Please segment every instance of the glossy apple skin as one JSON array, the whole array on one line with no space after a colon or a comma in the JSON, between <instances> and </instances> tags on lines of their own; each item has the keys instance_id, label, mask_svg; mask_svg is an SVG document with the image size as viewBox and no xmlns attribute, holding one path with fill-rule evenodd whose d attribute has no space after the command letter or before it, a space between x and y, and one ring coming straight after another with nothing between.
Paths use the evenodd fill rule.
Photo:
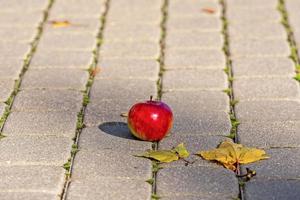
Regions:
<instances>
[{"instance_id":1,"label":"glossy apple skin","mask_svg":"<svg viewBox=\"0 0 300 200\"><path fill-rule=\"evenodd\" d=\"M155 101L151 100L146 102L133 105L128 114L128 126L132 134L136 137L142 140L149 141L158 141L162 139L171 130L173 123L173 113L168 105L160 101Z\"/></svg>"}]
</instances>

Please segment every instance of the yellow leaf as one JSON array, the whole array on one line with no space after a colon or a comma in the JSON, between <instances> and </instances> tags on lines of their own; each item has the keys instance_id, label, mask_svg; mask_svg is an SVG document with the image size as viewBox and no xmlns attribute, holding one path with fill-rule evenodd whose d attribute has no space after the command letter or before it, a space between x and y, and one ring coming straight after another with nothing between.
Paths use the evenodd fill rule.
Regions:
<instances>
[{"instance_id":1,"label":"yellow leaf","mask_svg":"<svg viewBox=\"0 0 300 200\"><path fill-rule=\"evenodd\" d=\"M170 150L163 150L159 151L149 150L148 151L141 155L137 155L140 157L150 158L158 161L167 163L178 160L179 159L178 155L174 152Z\"/></svg>"},{"instance_id":2,"label":"yellow leaf","mask_svg":"<svg viewBox=\"0 0 300 200\"><path fill-rule=\"evenodd\" d=\"M234 143L230 141L223 141L218 147L218 148L208 151L201 151L196 154L199 155L203 158L207 160L211 160L216 161L220 163L225 167L227 168L235 171L238 164L245 164L254 162L260 160L269 158L266 154L264 150L262 150L254 148L244 147L243 145Z\"/></svg>"},{"instance_id":3,"label":"yellow leaf","mask_svg":"<svg viewBox=\"0 0 300 200\"><path fill-rule=\"evenodd\" d=\"M190 155L186 148L185 147L183 143L180 143L178 146L173 149L173 151L174 151L178 154L180 158L186 158Z\"/></svg>"},{"instance_id":4,"label":"yellow leaf","mask_svg":"<svg viewBox=\"0 0 300 200\"><path fill-rule=\"evenodd\" d=\"M55 20L48 22L51 23L52 27L57 28L66 27L71 25L71 23L70 22L66 20L62 21L58 21Z\"/></svg>"}]
</instances>

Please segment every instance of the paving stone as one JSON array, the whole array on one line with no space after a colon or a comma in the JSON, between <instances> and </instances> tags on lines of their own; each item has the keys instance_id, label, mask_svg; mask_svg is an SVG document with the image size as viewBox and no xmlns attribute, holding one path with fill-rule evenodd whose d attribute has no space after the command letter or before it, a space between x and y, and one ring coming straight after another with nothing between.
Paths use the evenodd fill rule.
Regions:
<instances>
[{"instance_id":1,"label":"paving stone","mask_svg":"<svg viewBox=\"0 0 300 200\"><path fill-rule=\"evenodd\" d=\"M21 59L7 59L3 58L5 59L0 59L0 79L5 78L7 78L14 79L14 80L18 78L20 73L23 66L23 62L25 62Z\"/></svg>"},{"instance_id":2,"label":"paving stone","mask_svg":"<svg viewBox=\"0 0 300 200\"><path fill-rule=\"evenodd\" d=\"M228 138L224 136L211 136L209 135L205 136L197 135L179 134L175 132L175 133L170 134L170 135L159 142L159 148L160 150L165 149L170 149L177 146L178 144L183 143L187 149L190 153L190 154L189 158L184 159L194 163L189 165L194 166L205 166L216 167L219 166L215 163L204 160L200 157L194 154L196 153L203 150L208 150L216 148L222 141L227 140L228 140ZM161 164L163 167L168 166L185 166L186 162L182 160L178 160L178 161L170 163Z\"/></svg>"},{"instance_id":3,"label":"paving stone","mask_svg":"<svg viewBox=\"0 0 300 200\"><path fill-rule=\"evenodd\" d=\"M122 78L135 79L146 79L157 80L159 72L159 64L156 60L128 59L101 59L98 64L100 67L100 73L95 78L99 78L120 79Z\"/></svg>"},{"instance_id":4,"label":"paving stone","mask_svg":"<svg viewBox=\"0 0 300 200\"><path fill-rule=\"evenodd\" d=\"M295 75L294 70L295 70L293 61L292 60L287 58L273 57L267 57L261 58L257 57L253 57L251 58L234 58L232 63L233 69L234 77L247 76L247 77L262 76L270 76L274 75L281 76L288 76L292 77Z\"/></svg>"},{"instance_id":5,"label":"paving stone","mask_svg":"<svg viewBox=\"0 0 300 200\"><path fill-rule=\"evenodd\" d=\"M239 193L238 185L238 181L235 176L234 173L221 167L212 168L208 167L198 166L185 166L183 167L179 167L165 168L158 171L157 178L157 192L159 196L164 196L180 194L180 193L193 195L206 194L206 195L213 194L229 194L233 196L233 197L237 197Z\"/></svg>"},{"instance_id":6,"label":"paving stone","mask_svg":"<svg viewBox=\"0 0 300 200\"><path fill-rule=\"evenodd\" d=\"M173 49L173 50L169 48L166 52L165 59L165 69L174 68L218 68L223 69L226 64L226 61L224 53L220 48L220 50L216 50L186 49Z\"/></svg>"},{"instance_id":7,"label":"paving stone","mask_svg":"<svg viewBox=\"0 0 300 200\"><path fill-rule=\"evenodd\" d=\"M92 56L93 58L92 52L86 51L65 51L56 50L52 51L37 51L34 56L31 62L30 67L31 68L65 68L63 69L70 68L77 68L88 69L90 65L92 62Z\"/></svg>"},{"instance_id":8,"label":"paving stone","mask_svg":"<svg viewBox=\"0 0 300 200\"><path fill-rule=\"evenodd\" d=\"M119 25L114 25L106 26L104 31L105 37L105 42L116 41L140 41L138 40L145 41L150 41L157 42L158 44L160 37L160 29L158 25L148 24L130 24L132 25L124 24L117 24Z\"/></svg>"},{"instance_id":9,"label":"paving stone","mask_svg":"<svg viewBox=\"0 0 300 200\"><path fill-rule=\"evenodd\" d=\"M95 48L96 44L96 38L93 34L89 33L81 34L46 34L48 33L44 34L39 43L38 48L40 50L62 49L67 50L84 50L91 51Z\"/></svg>"},{"instance_id":10,"label":"paving stone","mask_svg":"<svg viewBox=\"0 0 300 200\"><path fill-rule=\"evenodd\" d=\"M146 7L139 9L125 9L127 8L120 10L122 9L114 9L114 3L113 6L110 6L110 10L108 16L107 14L107 18L108 24L118 22L125 24L129 22L134 22L132 23L141 22L146 24L149 23L159 23L161 19L160 13L160 9L150 9Z\"/></svg>"},{"instance_id":11,"label":"paving stone","mask_svg":"<svg viewBox=\"0 0 300 200\"><path fill-rule=\"evenodd\" d=\"M300 188L300 181L298 180L283 180L279 179L273 180L268 180L264 179L262 180L258 180L252 181L247 183L245 187L245 198L251 200L279 199L282 200L296 199L299 197L300 193L299 186Z\"/></svg>"},{"instance_id":12,"label":"paving stone","mask_svg":"<svg viewBox=\"0 0 300 200\"><path fill-rule=\"evenodd\" d=\"M202 32L197 30L193 30L189 31L190 30L186 30L184 31L172 31L168 32L166 39L166 42L167 48L193 48L213 49L217 49L221 50L223 45L223 37L221 33L215 32Z\"/></svg>"},{"instance_id":13,"label":"paving stone","mask_svg":"<svg viewBox=\"0 0 300 200\"><path fill-rule=\"evenodd\" d=\"M67 200L76 200L95 199L110 200L114 199L131 200L151 200L151 186L143 180L120 179L112 178L114 179L106 178L101 178L101 181L93 181L89 180L85 182L77 180L71 182L70 187L68 191Z\"/></svg>"},{"instance_id":14,"label":"paving stone","mask_svg":"<svg viewBox=\"0 0 300 200\"><path fill-rule=\"evenodd\" d=\"M240 9L235 8L234 6L231 10L229 6L229 8L227 12L227 18L230 23L230 25L240 23L238 24L258 23L275 22L279 23L281 19L281 16L277 9L271 8L273 7L267 8L266 7L256 8L252 9L248 7Z\"/></svg>"},{"instance_id":15,"label":"paving stone","mask_svg":"<svg viewBox=\"0 0 300 200\"><path fill-rule=\"evenodd\" d=\"M93 86L91 90L91 101L108 100L113 100L115 99L119 101L124 101L132 103L132 100L147 99L152 95L154 96L157 92L156 91L156 81L137 79L119 79L109 80L101 79L97 79L96 81L95 79Z\"/></svg>"},{"instance_id":16,"label":"paving stone","mask_svg":"<svg viewBox=\"0 0 300 200\"><path fill-rule=\"evenodd\" d=\"M75 112L79 112L82 106L82 101L83 95L81 92L72 90L25 90L19 92L14 101L12 109L17 111L28 110L37 110L58 111L67 110Z\"/></svg>"},{"instance_id":17,"label":"paving stone","mask_svg":"<svg viewBox=\"0 0 300 200\"><path fill-rule=\"evenodd\" d=\"M0 102L5 102L10 96L14 89L14 87L15 81L11 79L0 79Z\"/></svg>"},{"instance_id":18,"label":"paving stone","mask_svg":"<svg viewBox=\"0 0 300 200\"><path fill-rule=\"evenodd\" d=\"M222 21L217 17L193 17L195 16L187 17L176 17L171 15L173 14L170 14L167 24L167 30L171 32L175 30L189 30L193 29L205 31L221 31L222 29Z\"/></svg>"},{"instance_id":19,"label":"paving stone","mask_svg":"<svg viewBox=\"0 0 300 200\"><path fill-rule=\"evenodd\" d=\"M235 110L236 110L237 118L238 119L242 122L249 121L288 121L299 120L300 118L300 106L299 102L295 101L280 101L282 100L274 101L262 100L260 101L250 101L240 102L236 105Z\"/></svg>"},{"instance_id":20,"label":"paving stone","mask_svg":"<svg viewBox=\"0 0 300 200\"><path fill-rule=\"evenodd\" d=\"M165 102L176 112L178 111L185 112L202 112L206 110L211 111L225 111L229 112L229 100L228 96L224 93L219 91L174 91L172 92L167 92L163 94L162 99Z\"/></svg>"},{"instance_id":21,"label":"paving stone","mask_svg":"<svg viewBox=\"0 0 300 200\"><path fill-rule=\"evenodd\" d=\"M19 136L15 137L6 137L0 140L0 165L21 165L28 164L42 164L62 166L70 155L71 146L73 142L70 138L51 136L44 137L30 136Z\"/></svg>"},{"instance_id":22,"label":"paving stone","mask_svg":"<svg viewBox=\"0 0 300 200\"><path fill-rule=\"evenodd\" d=\"M221 11L220 5L219 5L217 1L171 1L169 4L168 8L169 12L168 14L172 16L199 16L206 17L219 16ZM215 12L216 13L211 13L201 12L202 8L203 10L205 8L210 8L214 10Z\"/></svg>"},{"instance_id":23,"label":"paving stone","mask_svg":"<svg viewBox=\"0 0 300 200\"><path fill-rule=\"evenodd\" d=\"M8 27L6 28L1 28L0 31L0 40L3 40L3 42L11 41L16 42L26 42L28 43L32 41L36 33L36 30L31 28L17 27Z\"/></svg>"},{"instance_id":24,"label":"paving stone","mask_svg":"<svg viewBox=\"0 0 300 200\"><path fill-rule=\"evenodd\" d=\"M159 55L159 45L158 43L150 42L137 43L125 42L121 42L117 43L104 43L100 51L100 55L105 58L157 58Z\"/></svg>"},{"instance_id":25,"label":"paving stone","mask_svg":"<svg viewBox=\"0 0 300 200\"><path fill-rule=\"evenodd\" d=\"M10 11L10 10L15 12L17 8L18 9L23 10L28 10L41 9L46 7L48 2L47 0L25 0L20 3L20 1L16 0L11 0L9 1L1 1L0 3L1 9L2 7L1 11Z\"/></svg>"},{"instance_id":26,"label":"paving stone","mask_svg":"<svg viewBox=\"0 0 300 200\"><path fill-rule=\"evenodd\" d=\"M9 45L1 45L0 48L0 58L1 60L4 59L12 58L17 59L24 59L29 52L30 50L30 46L29 44L21 43L12 43Z\"/></svg>"},{"instance_id":27,"label":"paving stone","mask_svg":"<svg viewBox=\"0 0 300 200\"><path fill-rule=\"evenodd\" d=\"M227 112L211 112L205 111L203 112L174 112L174 123L173 128L170 133L190 134L205 135L228 135L230 131L231 127L231 125L229 117Z\"/></svg>"},{"instance_id":28,"label":"paving stone","mask_svg":"<svg viewBox=\"0 0 300 200\"><path fill-rule=\"evenodd\" d=\"M163 89L166 90L174 90L195 89L217 89L221 90L227 88L227 79L226 75L223 70L219 69L205 69L201 70L174 70L166 71L164 74L163 84Z\"/></svg>"},{"instance_id":29,"label":"paving stone","mask_svg":"<svg viewBox=\"0 0 300 200\"><path fill-rule=\"evenodd\" d=\"M26 199L35 200L54 200L58 198L58 195L56 194L46 193L42 191L40 192L14 192L8 191L10 192L4 192L0 191L0 198L3 200L22 200Z\"/></svg>"},{"instance_id":30,"label":"paving stone","mask_svg":"<svg viewBox=\"0 0 300 200\"><path fill-rule=\"evenodd\" d=\"M250 78L236 79L233 83L233 87L235 98L239 100L252 99L256 99L273 98L271 99L279 98L298 99L300 96L299 92L300 90L298 82L292 78L286 77L288 78Z\"/></svg>"},{"instance_id":31,"label":"paving stone","mask_svg":"<svg viewBox=\"0 0 300 200\"><path fill-rule=\"evenodd\" d=\"M120 116L121 113L125 113L128 112L132 105L136 103L136 102L145 101L145 98L141 99L128 101L115 99L116 100L101 100L97 101L92 99L90 104L89 102L85 112L84 122L86 126L98 126L103 123L112 122L126 122L126 120Z\"/></svg>"},{"instance_id":32,"label":"paving stone","mask_svg":"<svg viewBox=\"0 0 300 200\"><path fill-rule=\"evenodd\" d=\"M188 200L231 200L237 197L235 197L231 195L217 194L199 194L195 195L183 194L184 195L179 194L176 196L171 196L173 195L168 196L164 196L163 199L166 200L183 200L181 199Z\"/></svg>"},{"instance_id":33,"label":"paving stone","mask_svg":"<svg viewBox=\"0 0 300 200\"><path fill-rule=\"evenodd\" d=\"M45 135L55 135L60 136L64 135L66 136L73 137L75 133L77 118L77 112L56 111L54 112L40 112L33 111L35 112L12 112L9 116L5 124L3 132L8 136L15 135L36 135L40 136Z\"/></svg>"},{"instance_id":34,"label":"paving stone","mask_svg":"<svg viewBox=\"0 0 300 200\"><path fill-rule=\"evenodd\" d=\"M242 0L228 0L227 4L228 4L229 7L242 7L247 8L251 7L252 8L273 7L275 9L278 3L276 0L268 0L264 1L256 0L250 0L246 2Z\"/></svg>"},{"instance_id":35,"label":"paving stone","mask_svg":"<svg viewBox=\"0 0 300 200\"><path fill-rule=\"evenodd\" d=\"M0 189L2 191L13 190L11 191L22 190L24 191L29 190L33 191L34 190L45 191L59 194L63 188L64 182L64 176L65 170L60 166L34 166L26 165L24 166L1 166L0 171L1 178ZM0 197L1 193L0 191Z\"/></svg>"},{"instance_id":36,"label":"paving stone","mask_svg":"<svg viewBox=\"0 0 300 200\"><path fill-rule=\"evenodd\" d=\"M18 25L18 24L27 27L25 26L33 27L37 27L40 22L42 21L43 14L44 13L40 11L32 12L24 12L23 10L22 14L16 14L15 12L11 12L1 13L0 23L0 27L4 26L12 27Z\"/></svg>"},{"instance_id":37,"label":"paving stone","mask_svg":"<svg viewBox=\"0 0 300 200\"><path fill-rule=\"evenodd\" d=\"M291 179L299 179L300 174L300 170L298 167L300 163L300 149L298 148L276 148L274 149L270 149L266 150L267 155L271 156L270 157L269 159L260 161L255 163L245 165L245 167L249 167L251 169L255 169L258 175L257 177L261 178L286 179L284 180Z\"/></svg>"},{"instance_id":38,"label":"paving stone","mask_svg":"<svg viewBox=\"0 0 300 200\"><path fill-rule=\"evenodd\" d=\"M241 41L235 43L231 43L230 47L232 55L235 57L236 56L259 56L257 57L266 56L284 56L288 57L290 53L290 49L287 41L285 40L239 40Z\"/></svg>"},{"instance_id":39,"label":"paving stone","mask_svg":"<svg viewBox=\"0 0 300 200\"><path fill-rule=\"evenodd\" d=\"M228 30L231 42L238 39L241 40L245 40L245 38L261 40L266 39L280 39L285 40L287 36L286 32L284 28L280 23L276 22L277 23L258 23L252 24L250 23L246 25L242 24L238 25L239 24L233 24L228 26Z\"/></svg>"},{"instance_id":40,"label":"paving stone","mask_svg":"<svg viewBox=\"0 0 300 200\"><path fill-rule=\"evenodd\" d=\"M145 180L149 179L151 176L151 161L133 156L139 153L134 151L130 152L120 152L112 150L90 151L80 150L76 155L75 162L73 166L73 174L72 178L79 180L102 180L103 177L126 178L128 179L133 178Z\"/></svg>"},{"instance_id":41,"label":"paving stone","mask_svg":"<svg viewBox=\"0 0 300 200\"><path fill-rule=\"evenodd\" d=\"M95 13L100 14L102 10L103 12L104 6L104 2L103 0L99 1L90 1L88 2L80 0L77 1L73 0L67 2L60 0L54 4L52 10L51 9L51 14L52 16L56 16L62 13L63 13L66 15L75 15L79 16L87 14Z\"/></svg>"},{"instance_id":42,"label":"paving stone","mask_svg":"<svg viewBox=\"0 0 300 200\"><path fill-rule=\"evenodd\" d=\"M135 138L130 132L128 128L127 123L121 122L108 122L100 124L98 127L84 128L80 136L80 140L79 145L80 145L80 149L92 151L96 152L106 150L110 150L121 153L133 151L146 151L147 149L151 149L151 144L153 143L141 141Z\"/></svg>"},{"instance_id":43,"label":"paving stone","mask_svg":"<svg viewBox=\"0 0 300 200\"><path fill-rule=\"evenodd\" d=\"M147 0L120 0L116 2L111 2L111 4L110 6L115 10L126 10L124 9L133 10L140 10L143 12L144 12L149 9L155 9L159 10L161 6L161 1L159 0L154 0L150 2ZM130 5L132 6L127 6Z\"/></svg>"},{"instance_id":44,"label":"paving stone","mask_svg":"<svg viewBox=\"0 0 300 200\"><path fill-rule=\"evenodd\" d=\"M241 123L238 128L238 133L241 143L249 146L253 146L261 148L278 147L300 147L300 137L299 133L300 127L300 123L297 121L294 122L290 121L283 122L280 121L276 122L271 122L266 123L262 122L249 122Z\"/></svg>"},{"instance_id":45,"label":"paving stone","mask_svg":"<svg viewBox=\"0 0 300 200\"><path fill-rule=\"evenodd\" d=\"M21 89L43 89L47 88L52 89L73 89L84 90L89 76L88 72L81 69L35 69L33 70L28 70L26 74L23 79Z\"/></svg>"}]
</instances>

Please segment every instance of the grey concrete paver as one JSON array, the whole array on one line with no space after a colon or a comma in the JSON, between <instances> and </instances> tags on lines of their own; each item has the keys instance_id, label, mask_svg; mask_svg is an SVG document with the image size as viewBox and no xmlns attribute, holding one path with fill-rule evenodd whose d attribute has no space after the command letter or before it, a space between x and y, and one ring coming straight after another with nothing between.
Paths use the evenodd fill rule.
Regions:
<instances>
[{"instance_id":1,"label":"grey concrete paver","mask_svg":"<svg viewBox=\"0 0 300 200\"><path fill-rule=\"evenodd\" d=\"M10 96L14 88L15 81L11 79L0 79L0 102L5 102Z\"/></svg>"},{"instance_id":2,"label":"grey concrete paver","mask_svg":"<svg viewBox=\"0 0 300 200\"><path fill-rule=\"evenodd\" d=\"M262 180L256 180L245 185L245 198L252 200L276 199L287 200L292 199L296 199L300 196L299 191L300 181L296 180L271 179L269 180L264 179Z\"/></svg>"},{"instance_id":3,"label":"grey concrete paver","mask_svg":"<svg viewBox=\"0 0 300 200\"><path fill-rule=\"evenodd\" d=\"M35 110L38 111L64 111L62 110L68 111L79 112L81 108L82 104L82 93L78 91L70 90L25 90L19 92L14 101L13 105L12 110L17 111Z\"/></svg>"},{"instance_id":4,"label":"grey concrete paver","mask_svg":"<svg viewBox=\"0 0 300 200\"><path fill-rule=\"evenodd\" d=\"M10 1L2 1L0 5L2 6L1 12L15 12L19 10L26 10L30 11L34 10L38 10L42 9L46 7L48 2L47 0L24 0L21 5L20 2L17 0L12 0Z\"/></svg>"},{"instance_id":5,"label":"grey concrete paver","mask_svg":"<svg viewBox=\"0 0 300 200\"><path fill-rule=\"evenodd\" d=\"M38 68L65 68L63 69L70 68L77 68L88 69L92 61L91 56L91 52L89 51L66 51L55 50L51 51L37 51L35 54L30 66L31 69Z\"/></svg>"},{"instance_id":6,"label":"grey concrete paver","mask_svg":"<svg viewBox=\"0 0 300 200\"><path fill-rule=\"evenodd\" d=\"M296 1L288 0L286 0L285 3L288 14L288 19L291 27L293 31L294 36L295 38L298 51L298 56L300 56L299 50L300 48L300 32L299 23L300 25L299 16L300 16L298 10L299 12L300 7L300 3Z\"/></svg>"},{"instance_id":7,"label":"grey concrete paver","mask_svg":"<svg viewBox=\"0 0 300 200\"><path fill-rule=\"evenodd\" d=\"M10 45L4 46L1 45L0 48L0 52L2 60L4 58L24 59L25 57L29 52L30 48L29 44L23 43L10 43Z\"/></svg>"},{"instance_id":8,"label":"grey concrete paver","mask_svg":"<svg viewBox=\"0 0 300 200\"><path fill-rule=\"evenodd\" d=\"M113 177L118 178L137 179L146 180L151 178L151 161L132 156L139 153L138 151L125 152L121 152L114 150L104 150L92 151L80 150L76 155L76 161L73 168L73 178L76 180L101 180L102 177ZM80 143L78 148L81 148Z\"/></svg>"},{"instance_id":9,"label":"grey concrete paver","mask_svg":"<svg viewBox=\"0 0 300 200\"><path fill-rule=\"evenodd\" d=\"M288 77L286 78L248 78L238 79L234 81L233 86L235 98L239 100L260 99L269 98L273 99L278 98L276 99L284 98L293 99L297 100L300 96L299 89L299 83L292 78Z\"/></svg>"},{"instance_id":10,"label":"grey concrete paver","mask_svg":"<svg viewBox=\"0 0 300 200\"><path fill-rule=\"evenodd\" d=\"M6 104L2 103L0 103L0 117L1 115L0 119L1 118L5 111Z\"/></svg>"},{"instance_id":11,"label":"grey concrete paver","mask_svg":"<svg viewBox=\"0 0 300 200\"><path fill-rule=\"evenodd\" d=\"M285 39L286 37L286 33L284 27L280 24L275 22L273 23L266 23L256 24L254 25L250 23L245 25L243 24L241 25L237 24L228 27L228 31L230 36L230 40L232 41L237 40L243 40L246 38L250 38L258 40L267 39L279 39L277 38Z\"/></svg>"},{"instance_id":12,"label":"grey concrete paver","mask_svg":"<svg viewBox=\"0 0 300 200\"><path fill-rule=\"evenodd\" d=\"M203 31L221 31L222 27L221 20L220 22L219 18L210 18L196 17L190 16L192 17L183 17L185 18L177 17L172 17L172 15L169 16L170 20L168 23L167 27L168 31L185 30L190 28L195 29L199 29Z\"/></svg>"},{"instance_id":13,"label":"grey concrete paver","mask_svg":"<svg viewBox=\"0 0 300 200\"><path fill-rule=\"evenodd\" d=\"M253 146L261 148L280 147L300 147L300 137L298 133L299 131L300 125L299 121L278 121L276 122L249 122L241 123L238 128L238 132L241 143L242 143L248 146Z\"/></svg>"},{"instance_id":14,"label":"grey concrete paver","mask_svg":"<svg viewBox=\"0 0 300 200\"><path fill-rule=\"evenodd\" d=\"M159 55L159 47L158 43L150 42L133 43L125 42L121 42L117 43L108 43L102 47L100 51L100 55L107 58L137 58L156 59Z\"/></svg>"},{"instance_id":15,"label":"grey concrete paver","mask_svg":"<svg viewBox=\"0 0 300 200\"><path fill-rule=\"evenodd\" d=\"M232 172L221 167L215 168L206 167L200 166L185 166L179 167L165 168L159 171L157 175L158 176L157 185L157 192L159 196L170 196L182 193L185 194L193 194L197 195L202 194L206 195L211 194L227 194L237 197L239 192L238 189L238 182L233 172Z\"/></svg>"},{"instance_id":16,"label":"grey concrete paver","mask_svg":"<svg viewBox=\"0 0 300 200\"><path fill-rule=\"evenodd\" d=\"M174 113L179 112L193 112L193 109L195 113L199 112L208 111L225 111L229 112L229 101L228 96L224 93L219 92L221 91L174 91L172 92L167 92L163 94L162 100L168 104L174 112Z\"/></svg>"},{"instance_id":17,"label":"grey concrete paver","mask_svg":"<svg viewBox=\"0 0 300 200\"><path fill-rule=\"evenodd\" d=\"M253 58L235 58L232 63L233 67L233 73L235 77L255 77L262 76L260 77L269 76L284 76L293 77L294 75L294 64L291 59L287 58L266 57L260 58L255 58L251 57Z\"/></svg>"},{"instance_id":18,"label":"grey concrete paver","mask_svg":"<svg viewBox=\"0 0 300 200\"><path fill-rule=\"evenodd\" d=\"M212 69L194 70L190 69L188 70L174 70L166 71L164 75L164 87L163 89L167 91L168 90L197 89L215 89L220 91L226 89L227 87L227 82L226 75L223 70L219 69Z\"/></svg>"},{"instance_id":19,"label":"grey concrete paver","mask_svg":"<svg viewBox=\"0 0 300 200\"><path fill-rule=\"evenodd\" d=\"M256 0L250 0L245 3L243 0L227 0L227 1L230 6L229 9L230 7L235 8L249 8L247 7L254 8L262 8L266 7L267 8L271 8L276 9L278 2L275 0L268 0L264 1Z\"/></svg>"},{"instance_id":20,"label":"grey concrete paver","mask_svg":"<svg viewBox=\"0 0 300 200\"><path fill-rule=\"evenodd\" d=\"M8 137L1 139L0 144L0 165L16 165L20 164L24 165L29 164L43 164L61 166L66 162L66 158L70 155L70 147L73 141L69 139L71 138L63 137L49 136L45 137L35 136L20 136L16 137Z\"/></svg>"},{"instance_id":21,"label":"grey concrete paver","mask_svg":"<svg viewBox=\"0 0 300 200\"><path fill-rule=\"evenodd\" d=\"M154 96L156 93L156 88L155 81L153 80L131 79L114 79L112 80L100 79L96 79L91 90L91 101L108 100L106 99L115 100L113 99L123 100L129 102L129 104L133 103L138 100L142 99L146 100L152 95ZM113 93L111 90L112 86L113 88ZM100 78L101 74L99 74Z\"/></svg>"},{"instance_id":22,"label":"grey concrete paver","mask_svg":"<svg viewBox=\"0 0 300 200\"><path fill-rule=\"evenodd\" d=\"M34 135L38 136L49 135L56 135L60 136L64 135L66 136L73 137L75 133L77 117L77 112L55 111L51 112L31 111L29 112L12 112L6 122L3 131L7 136L16 135L20 136L25 135Z\"/></svg>"},{"instance_id":23,"label":"grey concrete paver","mask_svg":"<svg viewBox=\"0 0 300 200\"><path fill-rule=\"evenodd\" d=\"M75 180L71 182L70 188L67 197L68 200L76 200L97 199L110 200L114 199L131 200L151 200L150 194L151 190L151 186L143 180L136 180L116 178L101 178L101 181L91 181L93 180L85 181Z\"/></svg>"},{"instance_id":24,"label":"grey concrete paver","mask_svg":"<svg viewBox=\"0 0 300 200\"><path fill-rule=\"evenodd\" d=\"M23 66L24 61L21 59L12 59L0 58L0 79L8 78L10 79L14 79L14 80L18 78L20 73Z\"/></svg>"},{"instance_id":25,"label":"grey concrete paver","mask_svg":"<svg viewBox=\"0 0 300 200\"><path fill-rule=\"evenodd\" d=\"M213 32L209 33L205 32L202 32L198 30L186 30L182 31L171 31L166 38L167 49L168 48L190 48L217 49L221 49L223 45L223 39L222 34L221 36L219 32Z\"/></svg>"},{"instance_id":26,"label":"grey concrete paver","mask_svg":"<svg viewBox=\"0 0 300 200\"><path fill-rule=\"evenodd\" d=\"M290 53L290 49L288 43L284 40L274 39L276 40L241 40L237 43L231 43L231 50L232 56L236 57L241 56L256 56L260 57L265 56L277 56L288 57Z\"/></svg>"},{"instance_id":27,"label":"grey concrete paver","mask_svg":"<svg viewBox=\"0 0 300 200\"><path fill-rule=\"evenodd\" d=\"M231 200L235 198L234 196L230 195L218 194L220 195L212 194L207 194L189 195L190 194L184 195L179 194L175 196L171 196L163 197L164 200L183 200L181 199L190 200Z\"/></svg>"},{"instance_id":28,"label":"grey concrete paver","mask_svg":"<svg viewBox=\"0 0 300 200\"><path fill-rule=\"evenodd\" d=\"M34 191L38 191L43 192L41 191L56 193L58 194L63 186L64 182L63 174L65 173L64 169L60 166L41 166L37 165L35 166L19 165L14 166L1 166L0 170L1 180L0 187L0 191L5 191L11 190L12 191L19 191L23 190L24 191L29 190ZM0 192L0 197L2 193Z\"/></svg>"},{"instance_id":29,"label":"grey concrete paver","mask_svg":"<svg viewBox=\"0 0 300 200\"><path fill-rule=\"evenodd\" d=\"M151 143L139 140L134 137L130 132L128 128L127 123L121 122L107 122L95 127L86 128L82 131L80 139L80 149L95 152L100 151L104 151L109 150L118 152L121 154L125 152L133 152L146 151L147 149L151 149Z\"/></svg>"},{"instance_id":30,"label":"grey concrete paver","mask_svg":"<svg viewBox=\"0 0 300 200\"><path fill-rule=\"evenodd\" d=\"M11 12L1 13L0 23L0 27L6 27L21 26L19 25L26 27L37 27L39 24L42 18L43 14L43 12L39 11L27 12L21 11L20 15L13 12Z\"/></svg>"},{"instance_id":31,"label":"grey concrete paver","mask_svg":"<svg viewBox=\"0 0 300 200\"><path fill-rule=\"evenodd\" d=\"M42 191L40 192L20 192L18 191L14 192L10 191L8 192L4 192L0 191L0 198L3 200L21 200L25 199L38 200L54 200L58 198L59 196L56 194L47 193Z\"/></svg>"},{"instance_id":32,"label":"grey concrete paver","mask_svg":"<svg viewBox=\"0 0 300 200\"><path fill-rule=\"evenodd\" d=\"M85 85L89 77L88 72L81 69L56 69L47 68L43 69L29 69L25 76L24 77L21 88L24 89L72 89L83 90L85 89Z\"/></svg>"},{"instance_id":33,"label":"grey concrete paver","mask_svg":"<svg viewBox=\"0 0 300 200\"><path fill-rule=\"evenodd\" d=\"M224 53L220 50L212 50L190 49L168 49L168 53L165 56L165 69L172 68L218 68L223 69L225 65L225 58Z\"/></svg>"},{"instance_id":34,"label":"grey concrete paver","mask_svg":"<svg viewBox=\"0 0 300 200\"><path fill-rule=\"evenodd\" d=\"M296 121L300 119L300 114L299 110L300 108L299 104L300 105L298 101L280 101L282 100L274 101L266 100L263 100L259 101L249 101L241 102L236 105L236 111L237 117L241 122L250 121L265 121L263 122L272 121L292 121L296 120Z\"/></svg>"},{"instance_id":35,"label":"grey concrete paver","mask_svg":"<svg viewBox=\"0 0 300 200\"><path fill-rule=\"evenodd\" d=\"M98 64L100 68L99 76L98 74L97 78L101 79L102 78L113 79L117 78L118 79L147 79L156 80L159 72L159 63L154 61L155 60L148 59L150 60L136 59L101 59Z\"/></svg>"},{"instance_id":36,"label":"grey concrete paver","mask_svg":"<svg viewBox=\"0 0 300 200\"><path fill-rule=\"evenodd\" d=\"M28 43L32 41L34 37L34 34L36 30L32 30L31 28L27 28L21 27L23 28L17 27L8 27L4 28L1 28L0 31L0 41L6 42L9 41L17 42Z\"/></svg>"},{"instance_id":37,"label":"grey concrete paver","mask_svg":"<svg viewBox=\"0 0 300 200\"><path fill-rule=\"evenodd\" d=\"M45 33L40 41L39 46L39 51L56 49L73 50L92 51L95 46L95 37L94 35L90 33L84 34L49 34Z\"/></svg>"}]
</instances>

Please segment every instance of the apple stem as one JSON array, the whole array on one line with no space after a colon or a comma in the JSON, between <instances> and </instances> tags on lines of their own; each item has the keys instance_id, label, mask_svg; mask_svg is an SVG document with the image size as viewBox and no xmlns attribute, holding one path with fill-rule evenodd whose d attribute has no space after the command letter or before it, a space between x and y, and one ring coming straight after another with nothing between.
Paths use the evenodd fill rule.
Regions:
<instances>
[{"instance_id":1,"label":"apple stem","mask_svg":"<svg viewBox=\"0 0 300 200\"><path fill-rule=\"evenodd\" d=\"M151 94L150 99L151 102L153 98L153 97Z\"/></svg>"}]
</instances>

